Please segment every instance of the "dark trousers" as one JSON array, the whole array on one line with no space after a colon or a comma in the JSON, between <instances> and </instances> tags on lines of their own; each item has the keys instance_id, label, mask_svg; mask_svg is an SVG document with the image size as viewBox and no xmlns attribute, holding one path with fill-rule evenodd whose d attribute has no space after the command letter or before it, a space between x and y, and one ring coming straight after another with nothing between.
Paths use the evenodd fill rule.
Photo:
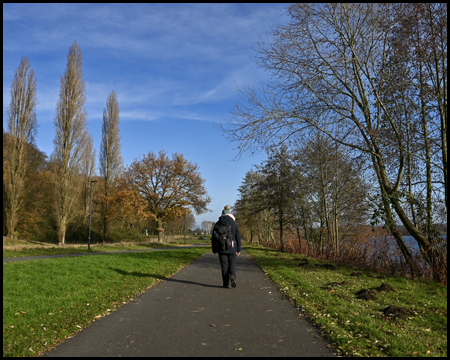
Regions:
<instances>
[{"instance_id":1,"label":"dark trousers","mask_svg":"<svg viewBox=\"0 0 450 360\"><path fill-rule=\"evenodd\" d=\"M233 276L236 280L236 253L231 253L229 254L219 254L219 258L221 267L223 286L229 286L230 276Z\"/></svg>"}]
</instances>

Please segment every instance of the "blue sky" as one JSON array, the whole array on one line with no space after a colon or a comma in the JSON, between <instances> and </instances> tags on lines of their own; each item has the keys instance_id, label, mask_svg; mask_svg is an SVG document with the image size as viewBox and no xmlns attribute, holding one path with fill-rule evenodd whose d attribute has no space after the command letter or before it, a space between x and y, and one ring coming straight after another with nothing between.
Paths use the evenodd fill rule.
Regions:
<instances>
[{"instance_id":1,"label":"blue sky","mask_svg":"<svg viewBox=\"0 0 450 360\"><path fill-rule=\"evenodd\" d=\"M289 20L285 4L3 4L3 127L10 100L9 92L14 72L23 56L28 57L37 79L37 118L39 125L36 146L48 156L52 153L54 133L53 122L60 84L60 77L65 71L68 49L76 39L83 53L83 66L86 95L87 124L98 155L100 146L102 116L108 96L113 89L119 100L122 154L125 166L150 151L157 153L163 149L169 154L182 153L187 160L198 164L208 193L212 200L209 207L212 211L195 217L199 226L203 220L216 221L225 204L234 205L243 178L253 164L260 164L266 154L247 155L234 162L236 144L230 144L218 130L214 129L214 124L230 118L230 112L239 98L236 89L266 81L269 74L258 67L250 58L255 55L254 45L260 37L270 36L275 26L286 24Z\"/></svg>"}]
</instances>

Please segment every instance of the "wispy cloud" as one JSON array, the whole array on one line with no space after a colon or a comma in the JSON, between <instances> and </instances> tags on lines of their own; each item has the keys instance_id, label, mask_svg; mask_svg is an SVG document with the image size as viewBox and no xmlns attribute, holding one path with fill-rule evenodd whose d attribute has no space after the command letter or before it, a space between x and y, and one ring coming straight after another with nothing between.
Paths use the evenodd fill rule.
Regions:
<instances>
[{"instance_id":1,"label":"wispy cloud","mask_svg":"<svg viewBox=\"0 0 450 360\"><path fill-rule=\"evenodd\" d=\"M117 93L121 119L122 153L125 164L140 154L164 148L188 154L190 161L198 162L206 176L208 189L213 189L211 208L223 209L223 204L232 202L240 181L250 167L250 161L230 164L234 153L224 138L211 125L227 116L237 98L236 87L242 88L244 84L252 85L267 79L267 74L249 59L253 53L252 46L259 38L271 33L270 26L289 21L287 16L282 18L284 5L276 3L242 4L88 4L84 3L42 4L4 3L3 8L3 97L4 127L12 78L22 56L28 57L36 75L38 104L36 110L40 128L37 140L37 147L49 155L53 150L54 129L52 123L59 94L60 78L65 71L68 49L76 39L83 54L84 80L86 84L86 104L88 128L98 151L101 140L101 122L108 95L113 89ZM229 166L233 179L223 179L219 172L213 170L214 163ZM204 219L215 219L216 215L208 214Z\"/></svg>"}]
</instances>

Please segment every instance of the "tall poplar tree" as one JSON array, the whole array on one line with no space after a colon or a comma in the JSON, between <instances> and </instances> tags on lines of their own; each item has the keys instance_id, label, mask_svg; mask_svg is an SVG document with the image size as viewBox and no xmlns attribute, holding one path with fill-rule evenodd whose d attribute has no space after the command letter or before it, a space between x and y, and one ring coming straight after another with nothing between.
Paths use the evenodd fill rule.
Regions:
<instances>
[{"instance_id":1,"label":"tall poplar tree","mask_svg":"<svg viewBox=\"0 0 450 360\"><path fill-rule=\"evenodd\" d=\"M111 187L113 186L115 178L121 173L123 160L121 154L120 134L119 123L120 119L119 112L119 105L115 91L113 90L108 97L106 104L106 107L103 112L102 139L100 153L100 174L104 181L104 188L102 206L103 232L103 240L105 243L108 239L108 229L109 205L111 194Z\"/></svg>"},{"instance_id":2,"label":"tall poplar tree","mask_svg":"<svg viewBox=\"0 0 450 360\"><path fill-rule=\"evenodd\" d=\"M20 215L20 211L24 204L25 184L25 176L30 165L30 160L27 153L30 147L27 145L34 143L34 139L37 131L37 123L35 109L37 103L36 94L36 80L33 69L31 69L29 59L24 56L15 72L10 91L11 99L9 108L7 112L7 124L8 134L4 139L3 170L4 191L6 196L5 209L7 223L8 237L12 239L15 238L15 229L19 220Z\"/></svg>"},{"instance_id":3,"label":"tall poplar tree","mask_svg":"<svg viewBox=\"0 0 450 360\"><path fill-rule=\"evenodd\" d=\"M82 78L83 74L82 67L82 53L76 41L74 41L67 54L67 66L65 72L61 77L60 94L56 107L56 112L54 123L56 134L54 141L54 150L52 157L54 168L56 199L56 207L55 212L58 228L57 232L59 245L64 245L67 226L75 216L74 206L79 195L79 188L76 181L81 172L81 168L83 160L83 154L88 136L86 121L87 114L84 106L85 100L85 84Z\"/></svg>"}]
</instances>

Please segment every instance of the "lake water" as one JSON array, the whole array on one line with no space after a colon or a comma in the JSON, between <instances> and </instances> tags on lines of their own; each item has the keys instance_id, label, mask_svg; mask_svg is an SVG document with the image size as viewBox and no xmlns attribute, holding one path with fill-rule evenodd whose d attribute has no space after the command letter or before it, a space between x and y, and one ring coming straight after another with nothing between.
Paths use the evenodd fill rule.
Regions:
<instances>
[{"instance_id":1,"label":"lake water","mask_svg":"<svg viewBox=\"0 0 450 360\"><path fill-rule=\"evenodd\" d=\"M415 240L413 236L403 236L403 239L407 247L413 252L418 252L419 250L419 246L416 240ZM389 236L389 240L392 242L393 246L396 246L396 242L393 236ZM446 235L442 235L446 242L447 237ZM382 241L385 239L383 238L379 238L377 239Z\"/></svg>"}]
</instances>

